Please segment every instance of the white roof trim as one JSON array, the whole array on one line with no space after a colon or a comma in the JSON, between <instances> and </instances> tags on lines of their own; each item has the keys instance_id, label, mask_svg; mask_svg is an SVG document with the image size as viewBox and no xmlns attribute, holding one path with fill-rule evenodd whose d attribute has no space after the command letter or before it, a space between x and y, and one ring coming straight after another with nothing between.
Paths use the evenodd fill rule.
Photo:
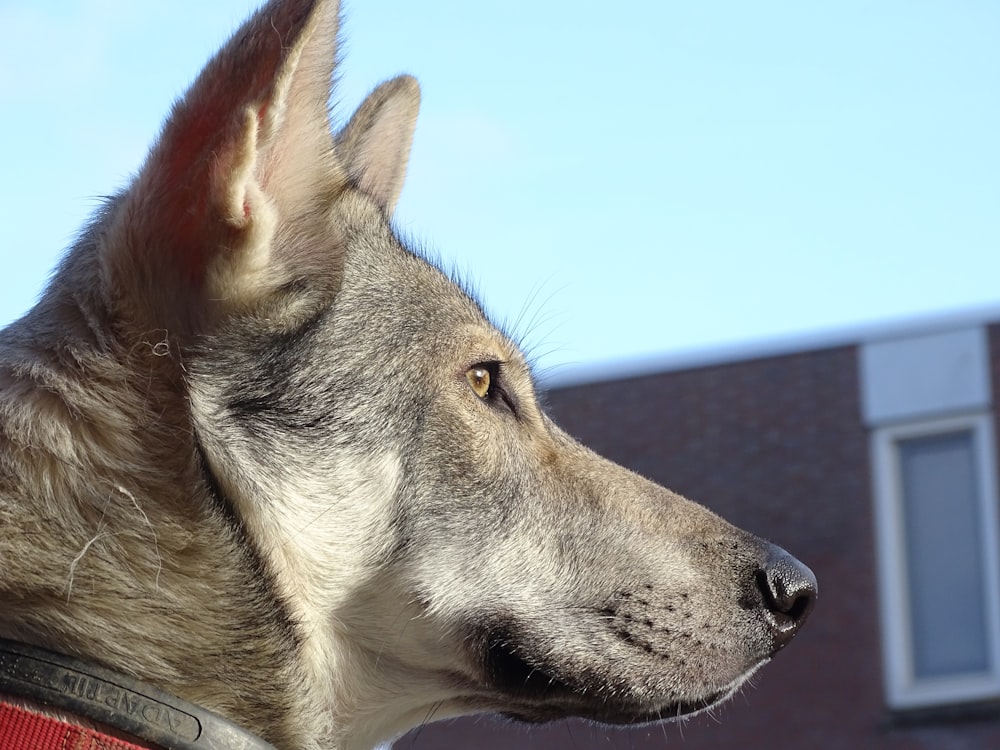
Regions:
<instances>
[{"instance_id":1,"label":"white roof trim","mask_svg":"<svg viewBox=\"0 0 1000 750\"><path fill-rule=\"evenodd\" d=\"M635 357L616 361L558 367L540 377L542 388L552 389L673 372L849 346L984 325L1000 321L1000 303L973 308L922 314L819 331L732 343L709 347Z\"/></svg>"}]
</instances>

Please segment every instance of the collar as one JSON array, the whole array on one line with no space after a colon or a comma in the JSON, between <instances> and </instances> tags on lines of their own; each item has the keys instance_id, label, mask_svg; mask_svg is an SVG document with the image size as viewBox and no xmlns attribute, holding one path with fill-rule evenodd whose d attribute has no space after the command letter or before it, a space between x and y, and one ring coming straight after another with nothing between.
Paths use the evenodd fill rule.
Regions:
<instances>
[{"instance_id":1,"label":"collar","mask_svg":"<svg viewBox=\"0 0 1000 750\"><path fill-rule=\"evenodd\" d=\"M142 750L147 747L168 750L276 750L273 746L217 714L134 679L77 659L6 639L0 639L0 695L26 698L52 709L76 715L127 734L146 744L136 744L98 730L85 728L7 703L0 702L0 750Z\"/></svg>"}]
</instances>

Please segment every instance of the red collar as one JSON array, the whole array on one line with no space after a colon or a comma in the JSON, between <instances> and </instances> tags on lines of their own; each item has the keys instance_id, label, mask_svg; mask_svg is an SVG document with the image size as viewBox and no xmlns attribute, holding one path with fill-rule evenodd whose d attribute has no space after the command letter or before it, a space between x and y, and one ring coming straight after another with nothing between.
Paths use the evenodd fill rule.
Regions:
<instances>
[{"instance_id":1,"label":"red collar","mask_svg":"<svg viewBox=\"0 0 1000 750\"><path fill-rule=\"evenodd\" d=\"M5 703L0 702L0 750L147 750L154 746L141 746L106 734L98 730L79 727L53 718Z\"/></svg>"}]
</instances>

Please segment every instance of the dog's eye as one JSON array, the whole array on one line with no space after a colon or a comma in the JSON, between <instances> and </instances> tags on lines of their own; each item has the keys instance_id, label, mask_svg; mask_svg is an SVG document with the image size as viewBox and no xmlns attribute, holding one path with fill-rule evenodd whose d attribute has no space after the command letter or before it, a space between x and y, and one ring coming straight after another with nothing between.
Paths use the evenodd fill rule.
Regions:
<instances>
[{"instance_id":1,"label":"dog's eye","mask_svg":"<svg viewBox=\"0 0 1000 750\"><path fill-rule=\"evenodd\" d=\"M494 380L493 369L486 364L473 366L466 373L466 377L474 393L481 399L487 400L491 395Z\"/></svg>"},{"instance_id":2,"label":"dog's eye","mask_svg":"<svg viewBox=\"0 0 1000 750\"><path fill-rule=\"evenodd\" d=\"M504 407L512 414L517 415L516 402L509 391L505 388L501 375L501 369L502 363L498 361L490 361L477 364L466 371L466 378L471 388L479 399L495 407Z\"/></svg>"}]
</instances>

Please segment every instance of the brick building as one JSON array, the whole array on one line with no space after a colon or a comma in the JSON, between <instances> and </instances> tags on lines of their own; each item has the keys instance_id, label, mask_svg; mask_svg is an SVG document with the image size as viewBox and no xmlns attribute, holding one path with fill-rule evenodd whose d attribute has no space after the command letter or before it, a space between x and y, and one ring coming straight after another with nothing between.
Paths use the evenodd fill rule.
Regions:
<instances>
[{"instance_id":1,"label":"brick building","mask_svg":"<svg viewBox=\"0 0 1000 750\"><path fill-rule=\"evenodd\" d=\"M997 549L997 406L993 383L1000 383L1000 311L707 357L695 361L662 363L559 383L548 392L549 410L562 426L597 451L721 513L735 523L784 546L813 568L821 585L817 609L799 637L726 706L683 723L619 731L575 721L525 730L480 717L431 725L398 741L397 750L616 748L795 748L826 749L1000 748L1000 567Z\"/></svg>"}]
</instances>

